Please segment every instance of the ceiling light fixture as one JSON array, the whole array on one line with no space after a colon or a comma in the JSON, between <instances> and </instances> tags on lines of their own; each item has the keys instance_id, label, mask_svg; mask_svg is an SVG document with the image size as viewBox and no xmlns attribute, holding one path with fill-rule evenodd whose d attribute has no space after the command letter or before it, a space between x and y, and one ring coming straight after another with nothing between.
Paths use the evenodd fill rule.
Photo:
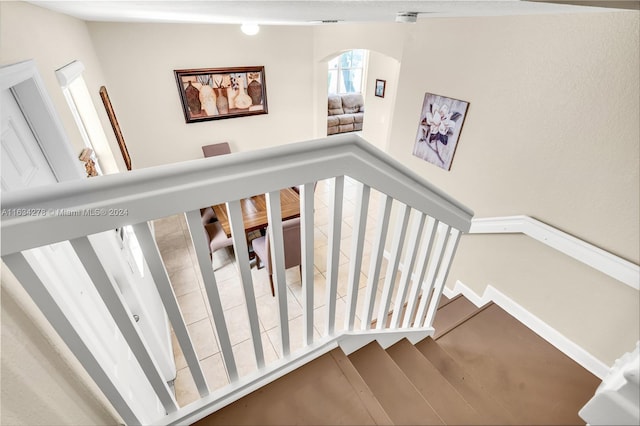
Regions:
<instances>
[{"instance_id":1,"label":"ceiling light fixture","mask_svg":"<svg viewBox=\"0 0 640 426\"><path fill-rule=\"evenodd\" d=\"M252 36L252 35L256 35L258 33L260 29L259 25L258 25L254 23L246 23L242 24L241 29L244 34Z\"/></svg>"}]
</instances>

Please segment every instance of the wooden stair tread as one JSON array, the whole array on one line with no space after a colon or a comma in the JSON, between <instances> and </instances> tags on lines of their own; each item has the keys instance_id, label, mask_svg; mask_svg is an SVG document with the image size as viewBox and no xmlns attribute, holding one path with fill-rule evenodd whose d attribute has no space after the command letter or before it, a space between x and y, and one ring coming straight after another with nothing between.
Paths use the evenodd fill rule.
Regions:
<instances>
[{"instance_id":1,"label":"wooden stair tread","mask_svg":"<svg viewBox=\"0 0 640 426\"><path fill-rule=\"evenodd\" d=\"M440 335L444 333L464 319L469 317L472 314L478 310L478 307L461 295L453 298L447 303L438 308L434 318L433 325L435 332L434 338L437 339Z\"/></svg>"},{"instance_id":2,"label":"wooden stair tread","mask_svg":"<svg viewBox=\"0 0 640 426\"><path fill-rule=\"evenodd\" d=\"M461 293L451 298L446 297L443 293L439 300L438 306L437 309L441 308L461 297L464 297Z\"/></svg>"},{"instance_id":3,"label":"wooden stair tread","mask_svg":"<svg viewBox=\"0 0 640 426\"><path fill-rule=\"evenodd\" d=\"M434 325L440 332L436 340L428 337L414 346L404 339L384 351L376 341L347 356L338 348L330 352L197 422L201 425L234 424L240 425L257 424L272 425L297 424L301 425L348 424L354 425L429 424L503 425L534 424L584 424L577 412L591 397L600 383L598 379L496 305L489 304L477 309L466 299L459 296L441 303L438 312L444 312Z\"/></svg>"},{"instance_id":4,"label":"wooden stair tread","mask_svg":"<svg viewBox=\"0 0 640 426\"><path fill-rule=\"evenodd\" d=\"M307 364L206 417L195 423L197 425L286 425L290 424L325 425L374 425L376 422L362 403L360 395L354 389L331 353L327 353Z\"/></svg>"},{"instance_id":5,"label":"wooden stair tread","mask_svg":"<svg viewBox=\"0 0 640 426\"><path fill-rule=\"evenodd\" d=\"M457 296L453 298L449 299L448 297L443 294L442 294L439 301L438 305L438 309L445 305L456 298ZM461 296L463 295L458 295Z\"/></svg>"},{"instance_id":6,"label":"wooden stair tread","mask_svg":"<svg viewBox=\"0 0 640 426\"><path fill-rule=\"evenodd\" d=\"M386 350L392 358L440 417L446 424L459 425L486 425L489 419L483 417L474 409L468 403L428 360L420 351L407 340L403 339Z\"/></svg>"},{"instance_id":7,"label":"wooden stair tread","mask_svg":"<svg viewBox=\"0 0 640 426\"><path fill-rule=\"evenodd\" d=\"M459 295L451 299L447 298L443 293L439 300L438 306L438 310L452 301L460 297L464 297L463 295ZM390 327L391 321L393 314L393 309L391 309L387 315L386 320L385 327ZM401 324L404 320L404 316L406 315L407 302L405 302L402 309L402 313L400 318ZM377 324L377 319L373 319L371 323L371 328L375 328ZM411 324L413 325L415 318L417 312L414 312L413 318L411 318ZM419 294L416 304L418 304L421 298Z\"/></svg>"},{"instance_id":8,"label":"wooden stair tread","mask_svg":"<svg viewBox=\"0 0 640 426\"><path fill-rule=\"evenodd\" d=\"M498 425L496 424L506 425L514 423L514 419L499 402L494 399L481 384L470 375L446 352L433 339L429 337L417 343L415 347L437 368L440 373L474 409L478 412L481 419L487 419L487 424Z\"/></svg>"},{"instance_id":9,"label":"wooden stair tread","mask_svg":"<svg viewBox=\"0 0 640 426\"><path fill-rule=\"evenodd\" d=\"M394 424L409 424L413 425L426 424L443 424L442 420L387 353L375 342L373 342L349 355L349 359L367 384Z\"/></svg>"},{"instance_id":10,"label":"wooden stair tread","mask_svg":"<svg viewBox=\"0 0 640 426\"><path fill-rule=\"evenodd\" d=\"M595 392L601 381L496 305L492 305L475 316L472 321L468 321L438 339L438 344L466 370L482 383L486 390L512 412L517 423L554 424L585 424L578 416L579 410Z\"/></svg>"},{"instance_id":11,"label":"wooden stair tread","mask_svg":"<svg viewBox=\"0 0 640 426\"><path fill-rule=\"evenodd\" d=\"M357 393L363 405L367 410L377 425L392 425L393 423L381 405L349 359L342 350L333 350L331 354L336 363L350 383L353 388Z\"/></svg>"}]
</instances>

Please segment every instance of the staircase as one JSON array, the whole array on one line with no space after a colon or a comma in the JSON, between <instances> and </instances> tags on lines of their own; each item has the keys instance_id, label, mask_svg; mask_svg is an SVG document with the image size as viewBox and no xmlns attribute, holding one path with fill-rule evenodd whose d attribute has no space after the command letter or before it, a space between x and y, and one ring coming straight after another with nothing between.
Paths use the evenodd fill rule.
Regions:
<instances>
[{"instance_id":1,"label":"staircase","mask_svg":"<svg viewBox=\"0 0 640 426\"><path fill-rule=\"evenodd\" d=\"M461 297L448 300L441 297L461 235L471 228L472 211L355 135L340 135L330 138L158 167L2 194L3 210L35 213L3 216L1 253L3 261L121 419L122 424L372 424L581 424L577 412L593 393L599 381L494 305L477 308ZM179 404L170 385L173 378L161 369L141 330L145 316L138 315L126 301L118 281L103 263L96 234L109 234L117 247L122 238L115 230L130 226L157 291L157 305L162 304L198 396L192 403ZM242 199L265 193L272 241L278 345L275 360L263 346L263 315L259 312L243 222ZM191 245L184 253L200 272L203 301L198 307L180 305L165 263L149 222L183 213ZM302 349L292 345L293 326L289 323L289 295L284 267L280 189L299 185L302 249L301 297ZM232 229L237 279L245 303L232 312L222 309L222 290L229 290L214 272L199 209L226 202ZM81 270L74 284L101 307L105 326L116 333L98 333L71 314L86 307L74 299L62 296L48 278L46 264L55 243L63 243L69 256ZM209 315L220 353L218 362L200 358L189 329L194 311ZM112 360L94 344L98 341L110 348L117 344L128 354L124 365L131 374L116 374ZM326 272L323 293L316 295L315 265L317 258ZM327 247L315 253L315 224L326 228ZM255 371L240 363L238 342L247 342L241 349L255 364ZM325 197L315 197L316 182L331 182ZM317 309L316 299L322 297L324 305ZM229 380L217 387L220 375ZM139 402L151 395L150 405Z\"/></svg>"},{"instance_id":2,"label":"staircase","mask_svg":"<svg viewBox=\"0 0 640 426\"><path fill-rule=\"evenodd\" d=\"M348 355L337 348L287 375L198 421L196 425L243 424L299 424L306 425L329 424L439 424L462 425L517 424L585 424L578 416L578 411L592 396L600 381L516 320L492 302L479 308L460 295L449 300L443 297L434 320L435 340L429 337L413 345L405 339L385 349L373 342Z\"/></svg>"}]
</instances>

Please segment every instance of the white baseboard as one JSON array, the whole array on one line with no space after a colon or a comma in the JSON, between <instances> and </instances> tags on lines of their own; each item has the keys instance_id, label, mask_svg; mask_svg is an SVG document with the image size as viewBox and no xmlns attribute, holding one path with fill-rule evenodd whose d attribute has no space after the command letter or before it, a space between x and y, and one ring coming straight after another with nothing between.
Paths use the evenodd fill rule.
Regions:
<instances>
[{"instance_id":1,"label":"white baseboard","mask_svg":"<svg viewBox=\"0 0 640 426\"><path fill-rule=\"evenodd\" d=\"M453 289L445 287L443 293L446 297L451 298L461 294L477 306L479 307L487 303L492 302L499 306L519 321L566 355L583 367L602 380L608 374L610 367L596 358L581 347L524 308L513 300L490 285L486 287L484 294L480 296L460 281L457 281Z\"/></svg>"},{"instance_id":2,"label":"white baseboard","mask_svg":"<svg viewBox=\"0 0 640 426\"><path fill-rule=\"evenodd\" d=\"M404 338L408 339L413 344L414 344L434 334L434 329L430 327L418 329L393 329L371 330L367 332L346 332L341 335L338 341L341 348L347 356L359 349L376 340L384 350Z\"/></svg>"}]
</instances>

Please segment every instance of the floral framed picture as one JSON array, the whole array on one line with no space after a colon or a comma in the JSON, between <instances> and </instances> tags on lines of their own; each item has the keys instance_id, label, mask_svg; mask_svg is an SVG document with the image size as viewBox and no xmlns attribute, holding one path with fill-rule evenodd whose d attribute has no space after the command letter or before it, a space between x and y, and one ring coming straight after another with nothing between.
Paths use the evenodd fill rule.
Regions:
<instances>
[{"instance_id":1,"label":"floral framed picture","mask_svg":"<svg viewBox=\"0 0 640 426\"><path fill-rule=\"evenodd\" d=\"M375 84L375 96L378 97L384 98L386 86L386 80L376 79Z\"/></svg>"},{"instance_id":2,"label":"floral framed picture","mask_svg":"<svg viewBox=\"0 0 640 426\"><path fill-rule=\"evenodd\" d=\"M469 103L467 102L429 93L425 93L413 154L422 159L446 170L450 170L462 127L465 119Z\"/></svg>"},{"instance_id":3,"label":"floral framed picture","mask_svg":"<svg viewBox=\"0 0 640 426\"><path fill-rule=\"evenodd\" d=\"M267 103L265 73L263 65L253 67L215 68L174 70L177 85L186 123L196 122L262 114L268 114Z\"/></svg>"}]
</instances>

